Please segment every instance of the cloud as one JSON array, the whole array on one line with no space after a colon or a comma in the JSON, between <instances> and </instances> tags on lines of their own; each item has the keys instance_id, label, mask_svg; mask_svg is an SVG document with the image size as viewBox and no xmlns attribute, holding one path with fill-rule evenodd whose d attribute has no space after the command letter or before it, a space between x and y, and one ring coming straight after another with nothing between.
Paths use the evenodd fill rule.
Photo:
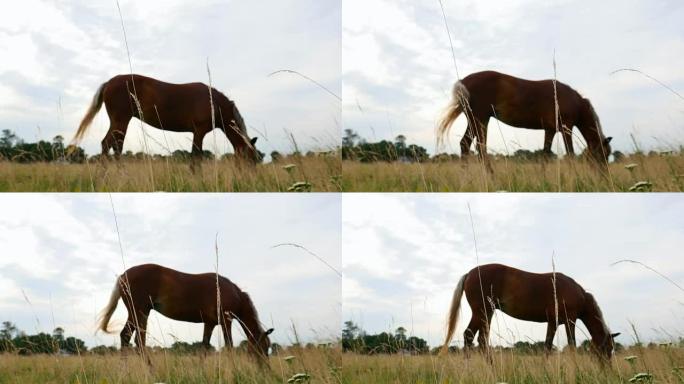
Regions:
<instances>
[{"instance_id":1,"label":"cloud","mask_svg":"<svg viewBox=\"0 0 684 384\"><path fill-rule=\"evenodd\" d=\"M62 326L70 334L84 339L89 345L118 343L118 337L93 333L97 315L106 303L117 275L127 267L144 263L157 263L189 273L212 272L216 267L218 246L218 272L229 278L252 296L263 322L275 328L274 342L290 343L293 323L303 341L326 341L339 336L341 279L320 261L293 247L271 247L288 241L304 245L340 271L340 197L336 195L314 195L310 196L210 194L121 194L69 195L5 195L1 202L0 234L4 255L0 260L0 313L26 331L50 331L56 326ZM191 342L201 339L203 325L176 322L154 313L150 320L149 330L152 343L169 345L175 337ZM113 318L113 329L121 328L126 316L124 306L120 304ZM112 204L116 213L115 223Z\"/></svg>"},{"instance_id":2,"label":"cloud","mask_svg":"<svg viewBox=\"0 0 684 384\"><path fill-rule=\"evenodd\" d=\"M580 0L561 0L550 2L524 0L492 3L480 1L443 2L453 45L453 57L439 2L423 1L351 0L343 3L343 80L345 128L353 129L369 140L390 139L400 134L434 152L435 146L434 128L437 120L450 98L449 91L454 82L470 73L491 69L530 79L545 79L554 77L553 61L555 56L557 77L591 99L600 116L607 135L614 136L614 148L622 151L634 149L629 134L633 133L645 149L677 147L682 141L682 100L643 76L628 72L611 75L611 71L626 67L639 69L676 89L684 89L684 78L677 64L684 55L684 44L679 37L679 25L684 9L676 1L660 1L655 5L647 5L639 1L590 3ZM519 148L536 149L542 146L541 132L514 128L491 121L488 142L491 151L511 152ZM458 141L465 130L465 120L461 117L455 124L448 150L458 152Z\"/></svg>"},{"instance_id":3,"label":"cloud","mask_svg":"<svg viewBox=\"0 0 684 384\"><path fill-rule=\"evenodd\" d=\"M446 316L452 293L459 278L476 265L496 262L535 272L550 272L554 262L557 270L570 276L595 295L612 329L624 333L619 342L631 342L629 321L634 323L643 339L666 340L666 332L680 336L681 291L647 269L631 264L610 265L621 259L637 259L680 283L684 278L684 269L674 253L683 246L680 234L684 224L677 213L682 207L676 194L654 196L614 195L547 195L421 194L400 195L355 194L344 196L343 208L343 318L357 322L368 332L391 331L402 325L413 334L427 339L433 347L442 341ZM520 321L498 313L493 324L492 342L502 344L523 340L544 340L545 324ZM465 304L457 335L461 334L471 314ZM577 338L584 339L587 331L582 327ZM559 343L565 344L565 333L559 332Z\"/></svg>"}]
</instances>

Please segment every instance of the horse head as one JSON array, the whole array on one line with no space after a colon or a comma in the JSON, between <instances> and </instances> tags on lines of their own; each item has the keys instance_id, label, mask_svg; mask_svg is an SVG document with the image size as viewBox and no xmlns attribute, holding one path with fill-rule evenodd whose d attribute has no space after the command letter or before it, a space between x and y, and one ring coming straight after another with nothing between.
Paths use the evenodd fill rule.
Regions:
<instances>
[{"instance_id":1,"label":"horse head","mask_svg":"<svg viewBox=\"0 0 684 384\"><path fill-rule=\"evenodd\" d=\"M270 335L274 330L272 327L267 330L262 332L258 335L255 335L255 346L259 354L264 357L268 356L271 343L268 335Z\"/></svg>"},{"instance_id":2,"label":"horse head","mask_svg":"<svg viewBox=\"0 0 684 384\"><path fill-rule=\"evenodd\" d=\"M615 344L614 339L621 334L619 333L609 333L600 338L592 337L591 343L592 349L599 357L603 361L609 360L612 356L613 352L615 348Z\"/></svg>"}]
</instances>

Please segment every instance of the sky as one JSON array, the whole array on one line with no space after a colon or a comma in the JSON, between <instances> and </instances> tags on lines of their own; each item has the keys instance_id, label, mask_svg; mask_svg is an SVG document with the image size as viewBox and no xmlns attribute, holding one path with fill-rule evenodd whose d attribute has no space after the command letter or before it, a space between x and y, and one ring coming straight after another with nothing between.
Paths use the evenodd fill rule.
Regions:
<instances>
[{"instance_id":1,"label":"sky","mask_svg":"<svg viewBox=\"0 0 684 384\"><path fill-rule=\"evenodd\" d=\"M634 344L633 323L642 341L669 341L684 336L684 291L645 267L629 263L611 264L626 259L638 261L663 274L681 287L684 286L684 265L681 261L684 201L676 194L625 195L621 194L345 194L343 201L342 233L343 287L343 319L355 322L368 333L393 332L401 325L412 335L426 339L431 346L441 345L445 334L447 314L454 289L460 277L478 264L501 263L532 272L551 272L553 268L573 278L595 297L611 330L623 333L616 340L624 344ZM518 341L544 341L546 324L516 320L497 311L493 318L490 342L501 345L511 345ZM467 301L463 300L461 316L454 340L459 347L463 345L463 332L471 316ZM556 333L555 345L567 345L564 329ZM577 340L588 339L586 328L578 321Z\"/></svg>"},{"instance_id":2,"label":"sky","mask_svg":"<svg viewBox=\"0 0 684 384\"><path fill-rule=\"evenodd\" d=\"M613 137L613 150L635 151L631 135L642 150L666 150L684 144L684 97L676 95L645 76L632 72L610 73L621 68L637 69L660 81L680 94L684 95L684 72L681 67L684 56L681 21L684 17L684 3L677 0L608 0L604 1L572 0L534 1L530 0L488 1L476 0L442 0L453 47L453 56L439 0L344 0L343 5L343 106L344 128L354 130L369 141L394 138L399 134L435 153L435 124L449 101L451 88L456 80L478 71L494 70L533 80L554 78L554 56L557 79L571 86L591 100L601 120L605 134ZM542 149L543 132L509 127L491 119L488 143L490 152L511 153L518 149ZM465 130L465 119L462 115L454 125L448 145L439 151L460 152L458 144ZM552 150L565 153L557 137Z\"/></svg>"},{"instance_id":3,"label":"sky","mask_svg":"<svg viewBox=\"0 0 684 384\"><path fill-rule=\"evenodd\" d=\"M231 280L250 295L264 324L275 329L271 340L286 346L294 341L293 324L302 342L325 342L338 339L341 310L341 277L305 250L289 246L272 247L284 243L295 243L311 251L335 269L340 271L341 196L333 194L294 195L276 194L124 194L29 194L4 194L0 200L0 241L3 245L3 254L0 258L0 321L11 321L27 333L51 332L57 325L65 329L65 334L83 339L88 346L119 344L119 335L126 318L126 309L120 301L110 324L115 334L95 333L98 314L106 306L116 278L128 267L145 263L156 263L188 273L216 272L216 244L218 248L218 272ZM171 345L176 338L188 342L201 341L203 325L170 320L153 311L148 323L148 345ZM233 337L236 343L244 339L244 332L234 323ZM217 327L212 338L212 345L217 346L217 338L222 337ZM118 235L112 205L118 222Z\"/></svg>"},{"instance_id":4,"label":"sky","mask_svg":"<svg viewBox=\"0 0 684 384\"><path fill-rule=\"evenodd\" d=\"M281 69L295 70L313 79L337 94L341 94L341 7L339 1L289 0L230 1L220 0L152 0L146 1L118 0L125 27L133 72L175 83L208 82L207 61L211 72L212 85L235 101L245 120L250 136L260 138L256 148L268 154L272 151L293 152L291 132L301 150L328 150L340 144L340 101L312 83L294 74L268 74ZM116 1L28 0L2 10L0 19L0 128L12 130L27 141L39 139L50 140L57 135L72 138L99 85L116 75L130 73L129 60ZM101 140L110 125L106 113L102 108L82 145L89 154L99 153ZM140 124L137 120L130 123L124 150L139 151L145 148ZM216 131L204 138L205 149L223 153L233 150L224 135ZM145 131L149 136L147 152L166 153L162 131L146 126ZM191 133L167 133L170 150L190 149Z\"/></svg>"}]
</instances>

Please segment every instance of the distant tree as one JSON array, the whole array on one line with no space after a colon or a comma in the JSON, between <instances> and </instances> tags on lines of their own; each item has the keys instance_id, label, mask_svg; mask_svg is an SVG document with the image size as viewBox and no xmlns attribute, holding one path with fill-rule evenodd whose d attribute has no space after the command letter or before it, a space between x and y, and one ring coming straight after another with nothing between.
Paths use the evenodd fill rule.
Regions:
<instances>
[{"instance_id":1,"label":"distant tree","mask_svg":"<svg viewBox=\"0 0 684 384\"><path fill-rule=\"evenodd\" d=\"M360 138L358 134L354 131L351 129L346 129L345 128L344 133L342 140L342 146L345 147L350 148L355 146L357 142Z\"/></svg>"},{"instance_id":2,"label":"distant tree","mask_svg":"<svg viewBox=\"0 0 684 384\"><path fill-rule=\"evenodd\" d=\"M270 155L273 163L277 163L281 160L283 156L277 151L272 151Z\"/></svg>"},{"instance_id":3,"label":"distant tree","mask_svg":"<svg viewBox=\"0 0 684 384\"><path fill-rule=\"evenodd\" d=\"M109 346L99 345L90 349L90 353L100 355L104 355L111 354L116 352L116 348L112 346Z\"/></svg>"},{"instance_id":4,"label":"distant tree","mask_svg":"<svg viewBox=\"0 0 684 384\"><path fill-rule=\"evenodd\" d=\"M399 150L406 148L406 136L399 134L401 135L396 136L395 141L395 147Z\"/></svg>"}]
</instances>

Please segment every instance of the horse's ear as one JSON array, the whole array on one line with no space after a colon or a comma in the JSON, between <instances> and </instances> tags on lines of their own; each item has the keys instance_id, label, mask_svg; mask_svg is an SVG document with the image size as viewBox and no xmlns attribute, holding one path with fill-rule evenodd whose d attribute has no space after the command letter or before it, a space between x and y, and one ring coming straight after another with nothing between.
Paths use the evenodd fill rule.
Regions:
<instances>
[{"instance_id":1,"label":"horse's ear","mask_svg":"<svg viewBox=\"0 0 684 384\"><path fill-rule=\"evenodd\" d=\"M612 333L611 336L613 339L620 335L621 333L619 332L617 333Z\"/></svg>"},{"instance_id":2,"label":"horse's ear","mask_svg":"<svg viewBox=\"0 0 684 384\"><path fill-rule=\"evenodd\" d=\"M258 138L256 137L255 137L251 139L250 142L251 145L254 146Z\"/></svg>"},{"instance_id":3,"label":"horse's ear","mask_svg":"<svg viewBox=\"0 0 684 384\"><path fill-rule=\"evenodd\" d=\"M612 137L606 137L604 140L604 144L606 145L610 143L612 139Z\"/></svg>"},{"instance_id":4,"label":"horse's ear","mask_svg":"<svg viewBox=\"0 0 684 384\"><path fill-rule=\"evenodd\" d=\"M275 329L272 328L268 329L266 332L265 330L265 335L270 335L274 330Z\"/></svg>"}]
</instances>

